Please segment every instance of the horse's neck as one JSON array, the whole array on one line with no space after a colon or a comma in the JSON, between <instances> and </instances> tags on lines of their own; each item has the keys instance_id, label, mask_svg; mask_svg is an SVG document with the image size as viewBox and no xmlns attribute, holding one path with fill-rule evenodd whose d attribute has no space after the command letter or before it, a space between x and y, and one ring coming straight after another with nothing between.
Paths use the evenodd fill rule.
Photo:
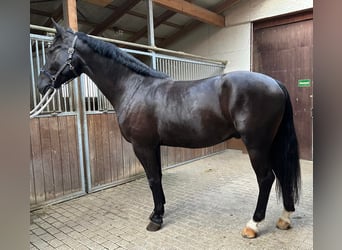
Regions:
<instances>
[{"instance_id":1,"label":"horse's neck","mask_svg":"<svg viewBox=\"0 0 342 250\"><path fill-rule=\"evenodd\" d=\"M88 75L94 82L101 91L111 103L114 107L114 109L118 112L123 101L121 100L125 97L129 96L130 92L134 92L137 87L138 81L135 80L138 78L142 78L142 76L138 75L131 70L124 66L118 63L114 60L100 55L92 51L87 50L83 54L83 58L88 67L84 67L84 73Z\"/></svg>"}]
</instances>

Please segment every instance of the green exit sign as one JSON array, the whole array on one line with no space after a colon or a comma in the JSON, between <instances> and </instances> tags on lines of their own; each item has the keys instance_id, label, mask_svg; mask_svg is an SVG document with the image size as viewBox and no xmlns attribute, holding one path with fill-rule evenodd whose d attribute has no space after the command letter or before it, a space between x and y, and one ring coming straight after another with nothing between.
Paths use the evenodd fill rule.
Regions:
<instances>
[{"instance_id":1,"label":"green exit sign","mask_svg":"<svg viewBox=\"0 0 342 250\"><path fill-rule=\"evenodd\" d=\"M309 79L301 79L299 80L298 81L298 87L310 87L311 85L311 80Z\"/></svg>"}]
</instances>

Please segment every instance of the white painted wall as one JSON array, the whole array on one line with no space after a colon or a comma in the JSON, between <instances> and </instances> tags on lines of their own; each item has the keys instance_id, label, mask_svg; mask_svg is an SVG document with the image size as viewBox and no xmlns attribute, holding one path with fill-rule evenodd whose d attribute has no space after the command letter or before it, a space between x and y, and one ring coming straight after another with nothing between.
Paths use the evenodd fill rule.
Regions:
<instances>
[{"instance_id":1,"label":"white painted wall","mask_svg":"<svg viewBox=\"0 0 342 250\"><path fill-rule=\"evenodd\" d=\"M223 14L226 16L226 28L220 28L209 25L202 25L169 47L170 49L177 50L200 55L216 59L227 60L228 62L225 72L236 70L250 70L251 60L250 50L251 38L251 22L261 19L293 12L311 8L313 7L313 0L242 0Z\"/></svg>"}]
</instances>

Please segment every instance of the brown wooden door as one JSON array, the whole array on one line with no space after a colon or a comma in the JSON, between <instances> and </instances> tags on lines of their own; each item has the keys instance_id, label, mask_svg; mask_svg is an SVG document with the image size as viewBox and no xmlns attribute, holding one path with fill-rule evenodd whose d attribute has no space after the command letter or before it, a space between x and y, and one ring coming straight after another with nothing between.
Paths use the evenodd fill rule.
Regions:
<instances>
[{"instance_id":1,"label":"brown wooden door","mask_svg":"<svg viewBox=\"0 0 342 250\"><path fill-rule=\"evenodd\" d=\"M312 85L313 73L313 32L312 11L291 16L276 18L271 20L255 22L253 26L253 71L255 71L267 74L283 82L287 88L290 94L293 107L296 130L300 147L300 157L303 159L312 160L312 117L313 89Z\"/></svg>"}]
</instances>

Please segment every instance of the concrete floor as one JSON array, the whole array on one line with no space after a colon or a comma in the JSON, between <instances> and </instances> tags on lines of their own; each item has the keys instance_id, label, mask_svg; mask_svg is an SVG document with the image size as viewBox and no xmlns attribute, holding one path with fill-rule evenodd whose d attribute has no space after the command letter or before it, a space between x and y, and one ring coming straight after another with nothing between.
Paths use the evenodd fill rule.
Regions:
<instances>
[{"instance_id":1,"label":"concrete floor","mask_svg":"<svg viewBox=\"0 0 342 250\"><path fill-rule=\"evenodd\" d=\"M30 249L163 249L294 249L313 249L313 194L312 179L313 167L311 161L301 161L302 171L302 196L298 207L292 218L293 228L287 231L278 230L275 226L277 220L282 211L282 203L277 200L274 188L272 190L265 220L261 223L259 237L251 240L242 238L240 232L253 213L256 204L257 194L257 183L247 155L235 150L227 150L219 154L168 170L163 171L163 182L166 199L166 209L163 228L159 231L154 233L144 230L148 222L148 217L153 208L152 197L145 177L126 184L94 193L66 202L49 206L31 213L30 242Z\"/></svg>"}]
</instances>

